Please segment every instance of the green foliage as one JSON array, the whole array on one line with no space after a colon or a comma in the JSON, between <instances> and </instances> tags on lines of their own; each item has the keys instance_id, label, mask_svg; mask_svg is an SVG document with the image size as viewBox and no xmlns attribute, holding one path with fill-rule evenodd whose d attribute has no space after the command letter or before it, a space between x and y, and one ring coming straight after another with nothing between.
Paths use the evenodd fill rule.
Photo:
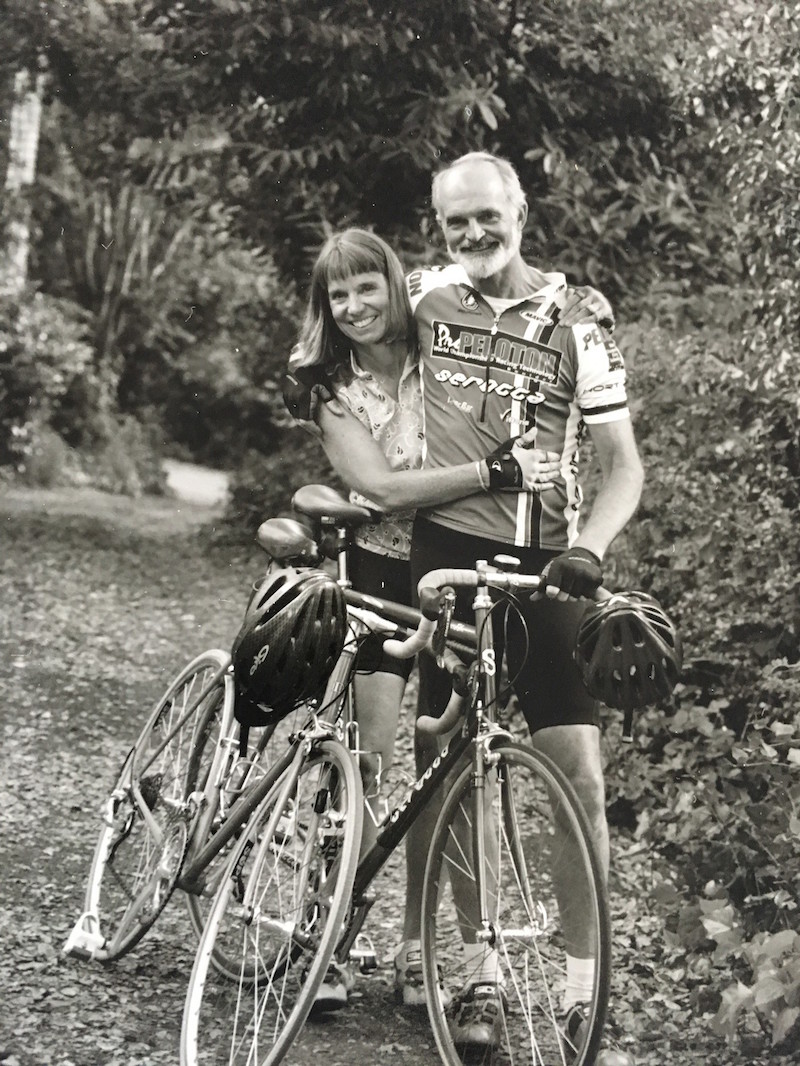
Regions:
<instances>
[{"instance_id":1,"label":"green foliage","mask_svg":"<svg viewBox=\"0 0 800 1066\"><path fill-rule=\"evenodd\" d=\"M284 514L291 515L291 497L295 490L306 484L321 483L346 491L334 474L319 442L303 430L292 426L284 426L276 438L274 452L268 457L261 452L250 451L244 454L231 482L222 535L225 540L250 541L264 519Z\"/></svg>"},{"instance_id":2,"label":"green foliage","mask_svg":"<svg viewBox=\"0 0 800 1066\"><path fill-rule=\"evenodd\" d=\"M92 484L96 487L112 493L136 497L144 493L159 494L165 490L166 478L161 462L160 431L156 426L144 424L131 416L119 416L106 424L103 445L94 449L84 458L84 468Z\"/></svg>"},{"instance_id":3,"label":"green foliage","mask_svg":"<svg viewBox=\"0 0 800 1066\"><path fill-rule=\"evenodd\" d=\"M796 862L800 807L797 767L800 762L800 735L793 724L784 724L766 715L739 737L725 724L731 704L727 698L708 701L700 685L687 684L676 691L675 710L647 713L639 723L640 751L613 749L609 769L612 791L611 816L633 823L635 836L662 857L667 879L655 883L648 901L662 916L666 927L664 965L682 965L699 979L690 994L695 1009L708 1016L718 1034L731 1041L744 1032L768 1034L768 1043L781 1048L793 1024L800 974L799 881ZM796 702L800 678L794 668L793 687Z\"/></svg>"},{"instance_id":4,"label":"green foliage","mask_svg":"<svg viewBox=\"0 0 800 1066\"><path fill-rule=\"evenodd\" d=\"M53 93L64 104L70 139L90 181L108 173L109 157L138 184L152 170L168 171L174 190L189 190L237 208L236 228L248 239L269 248L286 272L304 270L326 227L355 221L373 225L411 250L416 230L434 236L427 209L431 170L442 161L474 147L496 150L517 162L532 203L530 233L537 255L619 291L644 291L654 278L677 272L718 279L730 270L716 231L725 223L709 190L713 174L680 111L683 51L704 45L717 3L653 6L600 0L498 3L493 0L408 0L399 22L393 8L349 0L332 7L324 0L242 0L185 5L156 0L131 0L130 5L92 6L68 21L52 9L37 27L51 64Z\"/></svg>"},{"instance_id":5,"label":"green foliage","mask_svg":"<svg viewBox=\"0 0 800 1066\"><path fill-rule=\"evenodd\" d=\"M78 382L91 382L93 375L93 350L89 342L87 320L78 307L69 301L38 293L0 301L0 464L19 463L25 455L35 426L56 423L69 404L71 395Z\"/></svg>"},{"instance_id":6,"label":"green foliage","mask_svg":"<svg viewBox=\"0 0 800 1066\"><path fill-rule=\"evenodd\" d=\"M92 183L78 171L67 151L58 150L58 166L44 182L38 201L38 221L43 236L47 234L48 257L36 265L47 287L67 293L85 307L92 330L98 407L162 421L165 437L187 448L194 458L230 466L241 449L250 447L268 450L272 435L273 381L284 364L294 338L298 313L294 287L279 277L270 256L234 236L232 210L219 203L203 203L185 197L176 202L169 168L149 171L145 186L126 181Z\"/></svg>"},{"instance_id":7,"label":"green foliage","mask_svg":"<svg viewBox=\"0 0 800 1066\"><path fill-rule=\"evenodd\" d=\"M800 320L800 287L796 267L800 244L800 215L797 208L800 191L800 4L795 0L780 4L763 0L757 5L738 3L719 17L710 47L694 52L692 69L682 84L683 107L703 117L711 132L710 148L725 162L722 191L729 210L731 240L739 249L752 288L751 313L746 333L751 351L770 351L775 361L784 361L788 338L796 338Z\"/></svg>"},{"instance_id":8,"label":"green foliage","mask_svg":"<svg viewBox=\"0 0 800 1066\"><path fill-rule=\"evenodd\" d=\"M714 1027L725 1038L764 1032L779 1051L794 1039L800 962L800 879L797 868L800 798L797 770L800 760L800 611L798 480L789 426L796 433L796 389L787 388L787 374L797 379L797 355L767 364L762 354L741 346L741 320L747 297L725 289L716 308L709 298L688 305L662 300L660 325L646 320L621 332L620 343L632 356L637 430L648 474L642 507L615 554L617 584L650 588L676 618L685 641L685 675L670 706L640 716L638 758L614 748L609 769L611 812L664 858L672 884L658 886L653 898L668 925L668 961L704 975L694 997L697 1008L714 1015ZM695 324L703 310L717 326L713 329Z\"/></svg>"},{"instance_id":9,"label":"green foliage","mask_svg":"<svg viewBox=\"0 0 800 1066\"><path fill-rule=\"evenodd\" d=\"M96 373L96 351L89 342L88 316L71 301L39 293L25 293L18 299L4 300L0 306L0 465L13 465L27 483L44 487L92 480L98 487L131 495L163 489L164 479L160 465L160 432L132 417L114 415L103 401L103 389Z\"/></svg>"},{"instance_id":10,"label":"green foliage","mask_svg":"<svg viewBox=\"0 0 800 1066\"><path fill-rule=\"evenodd\" d=\"M800 742L797 720L800 691L799 533L796 518L800 497L799 315L797 177L800 160L800 4L736 5L718 21L712 48L695 54L694 77L685 80L686 104L714 127L713 148L726 161L723 188L730 210L732 234L746 266L748 286L728 297L730 306L740 308L737 329L701 345L695 340L672 346L668 375L660 391L669 406L647 403L648 421L657 468L654 503L636 534L652 564L673 559L671 589L694 654L686 674L690 686L679 702L706 708L705 735L699 755L695 729L687 735L679 775L684 797L680 867L687 876L686 891L697 896L699 879L710 877L710 899L700 899L695 921L677 929L676 950L711 957L716 997L714 1027L729 1040L744 1032L764 1033L776 1052L796 1049L800 1026L800 879L797 872ZM659 814L676 796L669 770L660 783Z\"/></svg>"},{"instance_id":11,"label":"green foliage","mask_svg":"<svg viewBox=\"0 0 800 1066\"><path fill-rule=\"evenodd\" d=\"M32 428L19 464L22 482L27 485L40 488L51 488L69 483L71 474L76 468L71 450L59 436L47 424Z\"/></svg>"},{"instance_id":12,"label":"green foliage","mask_svg":"<svg viewBox=\"0 0 800 1066\"><path fill-rule=\"evenodd\" d=\"M0 18L8 45L0 73L33 61L28 43L35 39L51 73L40 155L32 268L46 290L73 298L91 312L99 403L160 416L167 432L200 458L227 464L240 447L271 447L248 430L245 442L220 429L220 413L238 412L240 424L268 419L269 383L292 343L298 314L294 293L326 229L354 221L388 234L410 261L442 254L427 206L431 169L472 147L496 150L517 162L530 197L530 253L631 302L672 276L683 291L699 281L728 279L742 265L725 237L727 204L715 194L724 146L708 152L705 123L694 107L694 62L710 41L712 19L725 8L716 2L652 5L598 0L498 3L493 0L410 0L399 22L392 8L350 0L332 7L323 0L240 0L187 5L145 0L66 11L57 3L10 1ZM258 418L248 415L256 391Z\"/></svg>"}]
</instances>

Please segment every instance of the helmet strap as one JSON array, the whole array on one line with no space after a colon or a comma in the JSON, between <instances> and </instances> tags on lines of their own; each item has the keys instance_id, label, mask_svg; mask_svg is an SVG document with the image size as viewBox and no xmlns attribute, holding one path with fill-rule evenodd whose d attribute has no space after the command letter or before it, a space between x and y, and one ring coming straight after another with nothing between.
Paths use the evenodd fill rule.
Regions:
<instances>
[{"instance_id":1,"label":"helmet strap","mask_svg":"<svg viewBox=\"0 0 800 1066\"><path fill-rule=\"evenodd\" d=\"M633 739L632 729L633 709L631 708L626 708L624 712L622 740L627 743L632 743Z\"/></svg>"}]
</instances>

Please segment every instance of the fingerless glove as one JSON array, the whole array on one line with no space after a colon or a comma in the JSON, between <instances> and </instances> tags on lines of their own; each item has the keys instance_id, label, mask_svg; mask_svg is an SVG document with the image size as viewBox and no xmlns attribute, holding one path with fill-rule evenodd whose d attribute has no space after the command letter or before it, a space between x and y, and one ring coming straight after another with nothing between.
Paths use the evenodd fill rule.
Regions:
<instances>
[{"instance_id":1,"label":"fingerless glove","mask_svg":"<svg viewBox=\"0 0 800 1066\"><path fill-rule=\"evenodd\" d=\"M285 405L293 418L299 421L309 421L314 419L318 403L330 401L333 395L330 380L326 372L318 365L292 367L282 378L282 394Z\"/></svg>"},{"instance_id":2,"label":"fingerless glove","mask_svg":"<svg viewBox=\"0 0 800 1066\"><path fill-rule=\"evenodd\" d=\"M603 576L601 560L590 550L580 547L573 547L550 561L542 572L543 586L555 586L568 595L577 598L591 598L598 587L602 584Z\"/></svg>"},{"instance_id":3,"label":"fingerless glove","mask_svg":"<svg viewBox=\"0 0 800 1066\"><path fill-rule=\"evenodd\" d=\"M490 490L520 490L523 486L523 480L522 469L512 453L514 438L511 438L502 444L485 458L485 462L488 468Z\"/></svg>"}]
</instances>

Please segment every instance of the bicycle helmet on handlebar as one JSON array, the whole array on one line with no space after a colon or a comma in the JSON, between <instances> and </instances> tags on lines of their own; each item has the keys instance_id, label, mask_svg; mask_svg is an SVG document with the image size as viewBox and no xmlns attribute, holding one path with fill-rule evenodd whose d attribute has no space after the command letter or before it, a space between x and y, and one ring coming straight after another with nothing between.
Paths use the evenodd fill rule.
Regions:
<instances>
[{"instance_id":1,"label":"bicycle helmet on handlebar","mask_svg":"<svg viewBox=\"0 0 800 1066\"><path fill-rule=\"evenodd\" d=\"M588 692L608 706L628 712L667 697L671 694L679 678L682 662L682 645L675 626L654 598L641 591L615 595L588 608L580 623L576 640L575 657Z\"/></svg>"},{"instance_id":2,"label":"bicycle helmet on handlebar","mask_svg":"<svg viewBox=\"0 0 800 1066\"><path fill-rule=\"evenodd\" d=\"M262 725L283 717L301 702L317 695L329 676L343 648L346 632L346 606L342 590L332 577L321 570L285 568L269 574L255 590L248 605L242 626L234 641L231 654L236 679L244 692L264 710Z\"/></svg>"}]
</instances>

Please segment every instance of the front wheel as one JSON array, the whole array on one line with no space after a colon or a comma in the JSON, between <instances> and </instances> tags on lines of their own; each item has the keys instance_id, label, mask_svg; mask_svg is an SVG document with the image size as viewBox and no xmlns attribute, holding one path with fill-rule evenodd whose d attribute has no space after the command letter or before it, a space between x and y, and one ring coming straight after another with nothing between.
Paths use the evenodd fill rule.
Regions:
<instances>
[{"instance_id":1,"label":"front wheel","mask_svg":"<svg viewBox=\"0 0 800 1066\"><path fill-rule=\"evenodd\" d=\"M209 914L194 963L185 1004L181 1041L181 1066L274 1066L281 1061L305 1022L334 951L348 911L362 830L363 798L360 778L349 750L335 740L317 743L298 770L294 762L278 781L249 822L232 855Z\"/></svg>"},{"instance_id":2,"label":"front wheel","mask_svg":"<svg viewBox=\"0 0 800 1066\"><path fill-rule=\"evenodd\" d=\"M422 937L423 967L430 1019L442 1060L450 1066L466 1063L499 1066L589 1066L595 1059L605 1019L610 975L610 934L607 893L584 812L570 783L549 759L521 745L500 742L490 750L483 782L471 763L459 775L445 799L430 846L424 881ZM562 1001L566 984L566 953L583 960L590 973L590 990L583 991L585 1025L570 1026Z\"/></svg>"}]
</instances>

